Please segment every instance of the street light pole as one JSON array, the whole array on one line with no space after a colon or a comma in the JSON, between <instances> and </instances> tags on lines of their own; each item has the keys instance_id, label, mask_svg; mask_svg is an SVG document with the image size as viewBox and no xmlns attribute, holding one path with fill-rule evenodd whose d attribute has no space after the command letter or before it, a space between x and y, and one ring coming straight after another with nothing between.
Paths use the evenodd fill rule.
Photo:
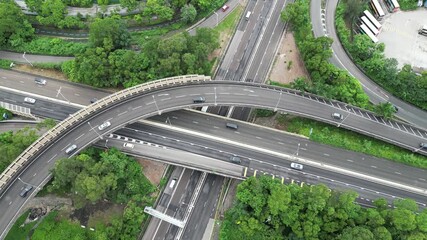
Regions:
<instances>
[{"instance_id":1,"label":"street light pole","mask_svg":"<svg viewBox=\"0 0 427 240\"><path fill-rule=\"evenodd\" d=\"M337 127L341 127L340 126L346 119L350 114L350 113L339 123L338 123Z\"/></svg>"},{"instance_id":2,"label":"street light pole","mask_svg":"<svg viewBox=\"0 0 427 240\"><path fill-rule=\"evenodd\" d=\"M153 100L155 105L158 112L158 115L161 115L161 111L159 109L155 99L154 95L152 95Z\"/></svg>"},{"instance_id":3,"label":"street light pole","mask_svg":"<svg viewBox=\"0 0 427 240\"><path fill-rule=\"evenodd\" d=\"M89 121L87 122L91 129L98 135L101 140L103 140L103 138L91 125Z\"/></svg>"},{"instance_id":4,"label":"street light pole","mask_svg":"<svg viewBox=\"0 0 427 240\"><path fill-rule=\"evenodd\" d=\"M217 21L216 25L217 27L219 23L218 16L219 16L218 13L217 14L214 10L214 14L216 15L216 19Z\"/></svg>"},{"instance_id":5,"label":"street light pole","mask_svg":"<svg viewBox=\"0 0 427 240\"><path fill-rule=\"evenodd\" d=\"M109 139L106 139L105 144L105 148L109 149L108 148L107 146L108 140Z\"/></svg>"},{"instance_id":6,"label":"street light pole","mask_svg":"<svg viewBox=\"0 0 427 240\"><path fill-rule=\"evenodd\" d=\"M39 187L32 184L30 184L26 182L24 182L20 177L16 178L23 183L23 184L31 186L35 188L36 189L40 188Z\"/></svg>"},{"instance_id":7,"label":"street light pole","mask_svg":"<svg viewBox=\"0 0 427 240\"><path fill-rule=\"evenodd\" d=\"M29 61L25 56L26 52L23 53L23 57L33 68L33 64L32 66L31 62L29 62Z\"/></svg>"},{"instance_id":8,"label":"street light pole","mask_svg":"<svg viewBox=\"0 0 427 240\"><path fill-rule=\"evenodd\" d=\"M217 101L216 103L217 99L216 87L214 87L214 91L215 95L214 100L214 102L215 100L214 105L217 106Z\"/></svg>"},{"instance_id":9,"label":"street light pole","mask_svg":"<svg viewBox=\"0 0 427 240\"><path fill-rule=\"evenodd\" d=\"M70 101L63 95L61 91L62 88L61 85L57 92L56 96L57 98L59 94L60 95L68 102L69 105L70 103Z\"/></svg>"},{"instance_id":10,"label":"street light pole","mask_svg":"<svg viewBox=\"0 0 427 240\"><path fill-rule=\"evenodd\" d=\"M279 98L274 109L274 112L277 112L278 109L277 109L281 99L282 93L281 91L279 97Z\"/></svg>"}]
</instances>

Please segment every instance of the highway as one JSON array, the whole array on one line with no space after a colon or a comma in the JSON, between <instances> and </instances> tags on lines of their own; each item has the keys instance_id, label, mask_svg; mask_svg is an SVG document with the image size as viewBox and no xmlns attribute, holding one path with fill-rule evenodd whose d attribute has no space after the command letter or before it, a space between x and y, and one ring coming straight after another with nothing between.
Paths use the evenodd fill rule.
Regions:
<instances>
[{"instance_id":1,"label":"highway","mask_svg":"<svg viewBox=\"0 0 427 240\"><path fill-rule=\"evenodd\" d=\"M399 108L399 111L395 115L404 120L422 128L427 129L427 112L420 109L397 98L392 95L371 80L355 65L345 51L340 42L335 29L335 10L339 0L328 0L326 3L326 9L321 10L321 1L311 1L310 11L314 35L317 37L326 35L330 37L334 40L332 44L333 55L331 61L337 67L347 70L350 74L360 81L364 90L370 98L370 101L376 104L389 101ZM325 21L325 32L322 23L322 19ZM326 13L322 16L320 13Z\"/></svg>"},{"instance_id":2,"label":"highway","mask_svg":"<svg viewBox=\"0 0 427 240\"><path fill-rule=\"evenodd\" d=\"M304 165L304 171L298 171L290 169L290 161L276 156L257 152L253 147L242 147L237 144L228 151L227 146L221 145L221 141L204 144L207 140L202 138L191 138L190 142L186 142L181 139L175 139L167 138L163 135L157 135L155 130L149 133L145 134L133 127L125 132L128 137L117 140L117 137L109 138L108 147L115 147L131 155L140 156L142 152L145 157L150 154L150 148L158 148L157 154L168 159L169 152L173 149L186 149L184 151L202 155L215 159L223 159L225 165L231 155L235 155L241 157L242 161L242 166L247 166L249 170L247 176L265 174L273 176L287 183L310 184L314 184L323 183L334 189L345 190L353 190L359 193L359 200L383 197L391 203L395 198L411 198L418 202L420 207L426 207L427 204L425 196L409 192L404 189L400 189L372 182L364 178L355 178L347 175L329 171L316 166ZM151 147L147 147L146 141L157 142L157 139L164 139L165 144L157 146L152 144ZM131 150L123 148L123 142L132 142L137 146ZM368 167L365 175L376 176L377 171ZM210 162L206 162L202 158L195 156L194 160L209 166ZM417 182L419 186L425 186L425 179ZM98 146L105 147L104 142L102 141L97 143ZM370 159L368 159L359 165L368 164ZM183 132L177 132L172 135L180 136ZM180 144L168 143L179 140ZM414 170L425 173L425 170L415 169ZM162 150L165 145L168 149ZM145 143L139 143L140 139ZM199 148L205 150L200 152ZM419 185L420 181L424 182ZM250 129L250 125L246 126Z\"/></svg>"},{"instance_id":3,"label":"highway","mask_svg":"<svg viewBox=\"0 0 427 240\"><path fill-rule=\"evenodd\" d=\"M77 143L79 150L97 140L98 136L94 129L101 123L106 120L110 121L113 125L104 132L108 133L123 127L126 123L131 122L142 117L158 114L159 109L173 110L178 105L186 107L195 105L191 103L191 92L196 93L204 93L208 102L213 103L215 94L212 90L212 84L217 87L218 93L229 93L227 94L220 94L216 100L218 104L222 104L230 102L237 106L242 99L246 94L246 100L252 97L248 95L254 93L259 94L257 100L257 104L263 104L275 106L278 98L267 89L261 89L257 87L246 86L244 89L248 89L255 92L242 91L240 84L223 83L220 81L212 81L207 87L200 85L191 85L188 87L178 87L174 89L163 89L154 94L140 96L121 103L115 110L101 111L100 114L90 119L91 125L83 123L78 125L70 132L57 141L55 145L45 151L41 161L36 161L30 166L33 170L24 172L20 178L35 185L42 185L46 179L48 173L48 169L52 167L53 160L64 156L63 152L65 148L73 143ZM24 199L15 199L23 184L14 184L1 199L0 205L4 213L1 223L7 223L11 220L3 219L6 217L12 218L8 213L15 213L23 203ZM298 102L302 102L298 96L292 96ZM296 107L302 109L301 104L295 103ZM141 107L145 102L145 108ZM323 114L329 117L323 110ZM4 229L4 226L0 226Z\"/></svg>"}]
</instances>

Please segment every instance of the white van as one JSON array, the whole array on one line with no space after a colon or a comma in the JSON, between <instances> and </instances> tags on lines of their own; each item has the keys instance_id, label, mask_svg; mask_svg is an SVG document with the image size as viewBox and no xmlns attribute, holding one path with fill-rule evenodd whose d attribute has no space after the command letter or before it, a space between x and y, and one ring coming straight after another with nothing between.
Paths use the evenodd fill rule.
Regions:
<instances>
[{"instance_id":1,"label":"white van","mask_svg":"<svg viewBox=\"0 0 427 240\"><path fill-rule=\"evenodd\" d=\"M245 18L247 19L245 20L249 20L250 14L251 16L251 11L248 11Z\"/></svg>"},{"instance_id":2,"label":"white van","mask_svg":"<svg viewBox=\"0 0 427 240\"><path fill-rule=\"evenodd\" d=\"M172 188L173 188L176 183L177 179L175 178L174 177L170 183L169 187Z\"/></svg>"}]
</instances>

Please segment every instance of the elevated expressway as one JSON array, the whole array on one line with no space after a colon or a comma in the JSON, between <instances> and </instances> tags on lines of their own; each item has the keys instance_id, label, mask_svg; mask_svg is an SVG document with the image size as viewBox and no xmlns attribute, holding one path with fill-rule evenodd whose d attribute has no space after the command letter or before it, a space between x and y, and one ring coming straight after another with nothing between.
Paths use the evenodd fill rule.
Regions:
<instances>
[{"instance_id":1,"label":"elevated expressway","mask_svg":"<svg viewBox=\"0 0 427 240\"><path fill-rule=\"evenodd\" d=\"M355 113L361 110L343 103L321 99L313 95L300 93L296 91L262 84L224 81L210 81L208 77L192 75L165 79L141 85L115 93L83 109L69 117L45 134L24 152L2 175L0 179L1 189L0 210L4 213L0 218L0 229L7 230L19 211L28 199L17 198L20 190L20 185L15 183L19 175L23 178L32 178L31 184L42 187L49 179L49 169L53 167L55 160L66 157L64 150L73 143L79 147L74 154L103 137L99 134L105 135L112 132L140 119L183 108L207 105L245 106L259 108L267 108L279 111L283 111L334 124L380 138L411 149L416 149L419 142L427 140L427 133L420 129L412 128L406 125L410 129L414 129L419 133L395 129L393 123L373 121L369 115ZM332 112L340 112L346 117L344 122L337 123L332 120L330 116ZM111 122L111 126L101 133L97 130L97 126L107 120ZM192 99L198 96L206 97L206 102L201 104L194 104Z\"/></svg>"}]
</instances>

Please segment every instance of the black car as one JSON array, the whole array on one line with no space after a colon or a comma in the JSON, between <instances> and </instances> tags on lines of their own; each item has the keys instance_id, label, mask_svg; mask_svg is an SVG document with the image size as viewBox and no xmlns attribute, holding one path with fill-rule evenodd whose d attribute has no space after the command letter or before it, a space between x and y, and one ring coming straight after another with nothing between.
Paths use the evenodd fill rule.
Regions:
<instances>
[{"instance_id":1,"label":"black car","mask_svg":"<svg viewBox=\"0 0 427 240\"><path fill-rule=\"evenodd\" d=\"M94 103L98 101L98 99L96 98L92 98L90 101L90 103Z\"/></svg>"},{"instance_id":2,"label":"black car","mask_svg":"<svg viewBox=\"0 0 427 240\"><path fill-rule=\"evenodd\" d=\"M26 185L24 189L21 191L20 195L23 199L24 198L27 196L28 192L30 192L33 188L33 186L27 185Z\"/></svg>"}]
</instances>

